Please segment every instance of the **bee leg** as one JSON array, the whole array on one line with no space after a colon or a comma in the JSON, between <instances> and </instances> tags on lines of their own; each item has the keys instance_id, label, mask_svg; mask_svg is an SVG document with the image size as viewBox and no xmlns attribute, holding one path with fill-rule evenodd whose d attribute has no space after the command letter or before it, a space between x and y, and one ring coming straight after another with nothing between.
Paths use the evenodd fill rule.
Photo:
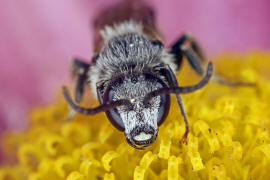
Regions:
<instances>
[{"instance_id":1,"label":"bee leg","mask_svg":"<svg viewBox=\"0 0 270 180\"><path fill-rule=\"evenodd\" d=\"M193 37L187 34L183 34L171 47L171 52L175 57L176 63L179 69L182 62L184 56L187 58L188 62L194 71L202 77L205 71L203 65L203 61L204 63L205 59L202 52L199 47L198 43L195 41ZM249 82L238 82L227 80L227 79L216 74L214 74L212 80L220 84L224 85L237 87L238 86L255 86L256 84L257 83Z\"/></svg>"},{"instance_id":2,"label":"bee leg","mask_svg":"<svg viewBox=\"0 0 270 180\"><path fill-rule=\"evenodd\" d=\"M75 101L78 105L82 100L83 95L85 87L85 86L87 79L87 75L90 65L76 58L72 61L71 68L72 76L75 80L75 84L74 93ZM71 108L67 118L69 120L73 118L76 112L72 109Z\"/></svg>"},{"instance_id":3,"label":"bee leg","mask_svg":"<svg viewBox=\"0 0 270 180\"><path fill-rule=\"evenodd\" d=\"M176 62L175 62L179 70L183 60L183 56L185 56L187 58L188 62L190 65L195 71L197 73L200 75L203 75L204 71L202 64L203 60L204 62L204 57L198 45L195 41L190 35L186 34L184 34L171 46L171 50L170 52L174 55Z\"/></svg>"},{"instance_id":4,"label":"bee leg","mask_svg":"<svg viewBox=\"0 0 270 180\"><path fill-rule=\"evenodd\" d=\"M178 94L176 94L177 102L179 107L184 120L185 125L185 129L186 129L184 134L182 138L182 142L187 143L187 139L189 131L189 125L185 110L183 102L181 96ZM164 68L160 69L160 73L165 77L170 87L178 87L178 83L175 75L171 68L167 65Z\"/></svg>"},{"instance_id":5,"label":"bee leg","mask_svg":"<svg viewBox=\"0 0 270 180\"><path fill-rule=\"evenodd\" d=\"M72 75L75 79L76 82L74 92L75 98L75 102L79 104L81 102L84 91L84 89L87 79L87 75L90 65L78 59L74 59L72 63L71 69Z\"/></svg>"}]
</instances>

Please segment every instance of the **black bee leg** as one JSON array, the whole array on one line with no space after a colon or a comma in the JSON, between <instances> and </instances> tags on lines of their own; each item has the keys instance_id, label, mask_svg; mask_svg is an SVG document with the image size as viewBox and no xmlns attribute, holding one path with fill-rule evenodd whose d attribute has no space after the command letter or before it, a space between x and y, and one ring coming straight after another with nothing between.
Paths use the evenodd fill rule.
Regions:
<instances>
[{"instance_id":1,"label":"black bee leg","mask_svg":"<svg viewBox=\"0 0 270 180\"><path fill-rule=\"evenodd\" d=\"M190 35L186 34L183 34L171 47L171 52L175 57L176 63L179 69L183 60L183 56L185 56L187 59L192 68L200 75L202 75L204 74L204 70L202 64L203 60L204 62L204 57L198 45L195 41Z\"/></svg>"},{"instance_id":2,"label":"black bee leg","mask_svg":"<svg viewBox=\"0 0 270 180\"><path fill-rule=\"evenodd\" d=\"M78 105L82 100L83 94L84 93L85 85L87 81L87 75L90 65L76 58L72 61L71 68L72 76L75 80L75 84L74 93L75 101ZM67 118L68 119L72 119L75 114L75 111L71 109L70 110L69 114Z\"/></svg>"},{"instance_id":3,"label":"black bee leg","mask_svg":"<svg viewBox=\"0 0 270 180\"><path fill-rule=\"evenodd\" d=\"M184 56L187 58L188 62L193 69L194 69L196 73L202 76L203 76L205 71L203 65L203 61L204 63L205 59L202 52L199 47L199 46L196 42L193 37L187 34L183 34L171 47L171 52L175 57L176 63L179 69L182 62ZM245 82L236 82L228 80L216 74L214 74L212 80L220 84L237 87L240 86L255 86L256 84L257 83Z\"/></svg>"},{"instance_id":4,"label":"black bee leg","mask_svg":"<svg viewBox=\"0 0 270 180\"><path fill-rule=\"evenodd\" d=\"M178 94L176 94L177 102L179 107L185 123L185 129L186 129L184 134L182 138L182 142L187 143L187 138L189 131L189 125L185 110L184 105L182 101L182 99L180 95ZM170 87L178 87L178 83L175 75L171 69L167 64L166 66L159 71L166 79Z\"/></svg>"},{"instance_id":5,"label":"black bee leg","mask_svg":"<svg viewBox=\"0 0 270 180\"><path fill-rule=\"evenodd\" d=\"M71 69L72 75L75 79L75 88L74 90L75 102L79 104L81 102L84 91L84 89L87 79L87 75L90 65L78 59L73 59Z\"/></svg>"}]
</instances>

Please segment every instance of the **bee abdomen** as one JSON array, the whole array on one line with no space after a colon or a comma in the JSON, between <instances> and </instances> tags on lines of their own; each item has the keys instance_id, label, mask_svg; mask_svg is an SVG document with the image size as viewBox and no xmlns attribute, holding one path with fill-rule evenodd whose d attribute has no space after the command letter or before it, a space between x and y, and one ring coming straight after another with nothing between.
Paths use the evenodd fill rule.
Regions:
<instances>
[{"instance_id":1,"label":"bee abdomen","mask_svg":"<svg viewBox=\"0 0 270 180\"><path fill-rule=\"evenodd\" d=\"M153 39L157 39L159 36L159 34L156 29L155 20L155 16L154 11L152 8L145 4L141 1L137 1L133 0L135 1L123 1L118 4L111 6L108 7L99 13L96 17L93 24L94 32L94 42L95 46L94 48L94 52L99 52L102 47L104 43L103 37L101 36L100 31L104 29L107 25L112 27L115 25L123 22L132 20L132 21L141 23L143 28L143 32Z\"/></svg>"}]
</instances>

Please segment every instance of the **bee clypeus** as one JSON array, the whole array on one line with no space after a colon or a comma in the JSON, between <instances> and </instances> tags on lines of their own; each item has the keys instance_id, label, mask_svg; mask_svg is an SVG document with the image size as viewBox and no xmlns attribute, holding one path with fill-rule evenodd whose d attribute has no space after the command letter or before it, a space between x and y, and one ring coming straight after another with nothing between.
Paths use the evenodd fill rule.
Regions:
<instances>
[{"instance_id":1,"label":"bee clypeus","mask_svg":"<svg viewBox=\"0 0 270 180\"><path fill-rule=\"evenodd\" d=\"M205 86L210 79L213 71L212 62L208 63L206 72L202 66L203 56L196 42L190 35L184 34L169 47L165 47L155 25L155 18L153 10L139 1L126 1L109 8L99 14L93 24L95 32L94 37L94 55L90 64L86 63L78 59L74 59L72 68L73 74L76 78L75 93L75 103L71 98L66 88L63 88L65 98L70 107L79 113L92 115L103 111L114 126L125 134L127 142L134 148L141 149L153 143L157 137L158 133L158 128L166 118L170 107L170 93L176 96L179 108L185 123L186 130L182 140L186 140L189 130L188 122L182 100L180 94L193 92ZM192 86L184 87L179 87L175 74L179 69L183 60L184 56L195 71L203 77L199 83ZM85 85L89 85L92 91L98 99L100 103L99 107L91 108L85 108L78 105L81 101L84 93Z\"/></svg>"}]
</instances>

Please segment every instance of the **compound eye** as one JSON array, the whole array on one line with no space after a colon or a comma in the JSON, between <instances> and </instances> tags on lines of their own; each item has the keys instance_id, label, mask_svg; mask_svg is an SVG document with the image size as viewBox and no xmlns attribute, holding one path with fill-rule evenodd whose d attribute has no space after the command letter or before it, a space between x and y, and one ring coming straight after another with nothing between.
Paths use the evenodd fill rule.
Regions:
<instances>
[{"instance_id":1,"label":"compound eye","mask_svg":"<svg viewBox=\"0 0 270 180\"><path fill-rule=\"evenodd\" d=\"M170 95L168 94L162 94L162 95L154 97L146 104L146 108L157 108L158 106L157 122L158 126L161 125L166 118L167 117L170 106ZM162 88L167 87L167 86L164 81L163 81L159 78L153 77L152 75L148 74L145 73L145 75L146 79L151 80L155 80L156 82L155 87L158 89ZM158 101L158 105L157 103Z\"/></svg>"},{"instance_id":2,"label":"compound eye","mask_svg":"<svg viewBox=\"0 0 270 180\"><path fill-rule=\"evenodd\" d=\"M125 129L124 124L117 109L118 108L114 108L106 112L106 114L111 123L118 129L121 131L124 131ZM114 90L110 89L106 94L104 97L104 102L109 102L114 100L114 92L115 94Z\"/></svg>"},{"instance_id":3,"label":"compound eye","mask_svg":"<svg viewBox=\"0 0 270 180\"><path fill-rule=\"evenodd\" d=\"M161 125L166 118L167 117L170 105L170 96L168 95L161 95L160 98L160 104L158 112L158 118L157 122L158 126Z\"/></svg>"}]
</instances>

